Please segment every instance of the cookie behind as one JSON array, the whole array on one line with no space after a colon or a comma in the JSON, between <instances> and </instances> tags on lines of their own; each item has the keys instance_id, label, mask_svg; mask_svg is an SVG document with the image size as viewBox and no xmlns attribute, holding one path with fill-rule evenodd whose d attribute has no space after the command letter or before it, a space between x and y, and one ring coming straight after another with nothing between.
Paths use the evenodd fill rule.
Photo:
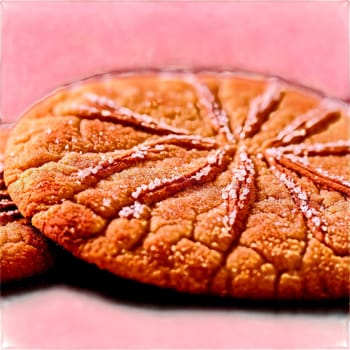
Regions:
<instances>
[{"instance_id":1,"label":"cookie behind","mask_svg":"<svg viewBox=\"0 0 350 350\"><path fill-rule=\"evenodd\" d=\"M1 137L0 160L0 265L1 269L0 278L0 282L5 282L17 280L47 271L52 266L53 258L47 241L35 228L31 226L28 220L21 215L9 195L3 179L3 156L7 139L10 131L2 127L0 130Z\"/></svg>"}]
</instances>

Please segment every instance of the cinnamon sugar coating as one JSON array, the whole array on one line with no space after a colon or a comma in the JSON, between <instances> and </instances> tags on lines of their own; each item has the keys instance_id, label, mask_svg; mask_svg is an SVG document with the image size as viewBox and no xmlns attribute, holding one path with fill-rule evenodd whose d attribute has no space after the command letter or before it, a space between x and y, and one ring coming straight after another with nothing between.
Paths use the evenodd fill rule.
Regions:
<instances>
[{"instance_id":1,"label":"cinnamon sugar coating","mask_svg":"<svg viewBox=\"0 0 350 350\"><path fill-rule=\"evenodd\" d=\"M22 214L30 218L34 226L78 257L123 277L191 293L209 293L243 298L314 299L347 297L349 293L350 173L349 106L341 102L325 98L277 79L230 74L208 73L189 74L179 73L146 73L131 75L107 75L69 86L57 91L30 109L18 123L11 137L6 157L5 179L11 196Z\"/></svg>"},{"instance_id":2,"label":"cinnamon sugar coating","mask_svg":"<svg viewBox=\"0 0 350 350\"><path fill-rule=\"evenodd\" d=\"M17 280L47 271L52 266L53 258L46 240L20 213L9 195L4 182L3 173L3 155L9 131L0 129L1 138L0 157L0 282L7 282Z\"/></svg>"}]
</instances>

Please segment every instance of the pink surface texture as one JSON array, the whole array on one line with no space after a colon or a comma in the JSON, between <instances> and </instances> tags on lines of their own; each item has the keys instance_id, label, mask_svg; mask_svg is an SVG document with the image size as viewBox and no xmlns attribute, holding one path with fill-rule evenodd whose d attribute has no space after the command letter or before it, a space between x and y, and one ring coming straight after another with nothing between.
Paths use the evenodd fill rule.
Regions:
<instances>
[{"instance_id":1,"label":"pink surface texture","mask_svg":"<svg viewBox=\"0 0 350 350\"><path fill-rule=\"evenodd\" d=\"M302 349L306 348L323 349L346 348L347 344L344 334L347 330L346 322L335 315L318 313L316 317L311 315L287 313L245 311L241 309L214 310L186 309L167 310L126 306L121 304L112 303L85 293L63 288L34 293L30 298L23 297L16 300L11 307L5 306L6 314L4 318L4 348L25 347L44 349L53 347L61 349L108 348L158 349L171 348L191 349L264 348L278 349L283 348Z\"/></svg>"},{"instance_id":2,"label":"pink surface texture","mask_svg":"<svg viewBox=\"0 0 350 350\"><path fill-rule=\"evenodd\" d=\"M149 67L229 67L277 75L322 91L329 95L348 100L350 96L349 71L349 17L350 3L346 1L225 1L221 2L99 1L13 1L0 1L1 29L1 82L0 110L2 123L13 123L34 102L56 87L76 79L105 71ZM36 349L203 348L242 348L345 349L349 347L348 313L331 308L316 313L300 311L296 312L270 309L258 310L242 307L211 309L197 307L191 310L185 307L167 308L131 305L84 290L75 289L63 284L52 285L48 288L5 294L1 300L1 349Z\"/></svg>"}]
</instances>

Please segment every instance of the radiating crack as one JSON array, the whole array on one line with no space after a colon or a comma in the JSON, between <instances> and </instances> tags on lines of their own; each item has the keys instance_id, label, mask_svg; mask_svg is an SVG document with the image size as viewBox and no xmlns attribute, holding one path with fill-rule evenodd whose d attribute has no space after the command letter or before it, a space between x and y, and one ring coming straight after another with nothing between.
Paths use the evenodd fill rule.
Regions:
<instances>
[{"instance_id":1,"label":"radiating crack","mask_svg":"<svg viewBox=\"0 0 350 350\"><path fill-rule=\"evenodd\" d=\"M247 117L242 127L242 129L239 133L239 137L243 139L254 136L258 132L259 132L262 126L268 119L271 114L277 109L281 102L283 98L284 94L282 90L280 85L276 82L271 82L263 94L258 96L250 102L248 113Z\"/></svg>"}]
</instances>

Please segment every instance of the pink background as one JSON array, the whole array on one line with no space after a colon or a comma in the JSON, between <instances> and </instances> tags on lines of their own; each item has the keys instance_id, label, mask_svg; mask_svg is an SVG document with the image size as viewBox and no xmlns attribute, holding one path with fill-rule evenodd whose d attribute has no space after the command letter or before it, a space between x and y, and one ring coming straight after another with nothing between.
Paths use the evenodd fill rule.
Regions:
<instances>
[{"instance_id":1,"label":"pink background","mask_svg":"<svg viewBox=\"0 0 350 350\"><path fill-rule=\"evenodd\" d=\"M135 67L180 65L185 66L232 66L260 72L274 73L324 91L329 94L344 98L349 98L348 14L347 1L237 2L202 2L198 3L180 2L71 2L58 1L21 2L3 2L3 50L2 71L4 121L14 121L29 105L56 86L84 76L107 70Z\"/></svg>"},{"instance_id":2,"label":"pink background","mask_svg":"<svg viewBox=\"0 0 350 350\"><path fill-rule=\"evenodd\" d=\"M229 66L279 75L323 91L331 95L346 99L350 98L348 37L349 1L203 2L198 3L180 2L114 2L16 1L1 1L2 34L1 87L0 112L4 122L8 123L16 120L29 105L57 86L84 76L112 69L158 66ZM348 317L346 313L327 308L314 314L310 311L286 312L267 308L259 311L238 306L225 309L204 309L189 310L185 307L166 309L127 304L60 284L49 288L4 296L2 300L2 348L66 349L71 348L321 348L348 348Z\"/></svg>"}]
</instances>

